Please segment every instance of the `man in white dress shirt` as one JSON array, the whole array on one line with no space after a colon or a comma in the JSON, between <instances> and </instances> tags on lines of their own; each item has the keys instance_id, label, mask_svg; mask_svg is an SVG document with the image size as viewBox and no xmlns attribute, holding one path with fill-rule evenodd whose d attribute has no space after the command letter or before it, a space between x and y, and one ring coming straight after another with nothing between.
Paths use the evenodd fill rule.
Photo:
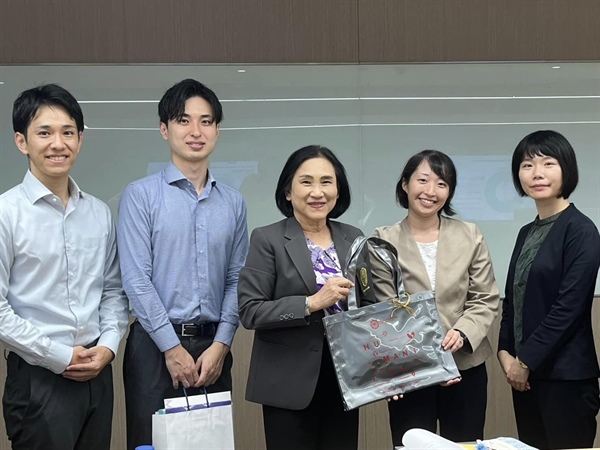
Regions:
<instances>
[{"instance_id":1,"label":"man in white dress shirt","mask_svg":"<svg viewBox=\"0 0 600 450\"><path fill-rule=\"evenodd\" d=\"M128 323L127 303L122 288L116 248L115 228L107 205L81 190L69 175L81 148L84 128L81 108L73 96L60 86L48 84L22 92L14 103L13 124L17 148L28 158L29 168L22 183L0 195L0 339L8 350L7 375L3 399L3 411L8 436L14 449L105 450L110 448L113 400L112 362Z\"/></svg>"}]
</instances>

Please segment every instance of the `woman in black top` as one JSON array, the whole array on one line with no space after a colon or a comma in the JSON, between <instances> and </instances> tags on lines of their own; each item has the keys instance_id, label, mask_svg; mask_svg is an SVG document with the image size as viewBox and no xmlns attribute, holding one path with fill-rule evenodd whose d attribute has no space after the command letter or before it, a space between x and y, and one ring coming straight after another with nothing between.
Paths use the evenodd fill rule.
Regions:
<instances>
[{"instance_id":1,"label":"woman in black top","mask_svg":"<svg viewBox=\"0 0 600 450\"><path fill-rule=\"evenodd\" d=\"M575 154L569 142L559 133L552 131L539 131L526 136L518 145L512 157L512 174L517 193L534 199L538 213L535 220L522 228L518 236L509 267L499 340L498 357L512 390L519 438L528 444L542 449L559 448L592 447L596 432L596 415L600 407L598 379L600 373L593 340L591 311L600 260L600 236L593 222L567 201L579 181Z\"/></svg>"}]
</instances>

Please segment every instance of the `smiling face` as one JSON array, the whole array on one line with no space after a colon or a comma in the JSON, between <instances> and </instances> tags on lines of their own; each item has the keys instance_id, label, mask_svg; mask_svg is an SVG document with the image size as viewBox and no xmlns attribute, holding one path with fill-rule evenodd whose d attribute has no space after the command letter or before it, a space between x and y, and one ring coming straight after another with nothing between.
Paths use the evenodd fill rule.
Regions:
<instances>
[{"instance_id":1,"label":"smiling face","mask_svg":"<svg viewBox=\"0 0 600 450\"><path fill-rule=\"evenodd\" d=\"M536 155L536 156L524 158L519 167L519 178L523 192L537 202L552 201L563 196L561 194L563 182L562 170L558 161L554 158L542 155Z\"/></svg>"},{"instance_id":2,"label":"smiling face","mask_svg":"<svg viewBox=\"0 0 600 450\"><path fill-rule=\"evenodd\" d=\"M201 97L191 97L186 102L183 116L178 120L171 120L167 125L161 122L160 127L161 135L169 144L172 159L174 164L179 167L192 163L208 162L208 158L214 151L219 133L219 127L215 121L211 105Z\"/></svg>"},{"instance_id":3,"label":"smiling face","mask_svg":"<svg viewBox=\"0 0 600 450\"><path fill-rule=\"evenodd\" d=\"M291 202L295 217L304 229L323 226L326 222L327 216L335 206L338 196L337 180L334 168L330 161L325 158L319 157L306 160L297 170L291 182L290 189L285 198Z\"/></svg>"},{"instance_id":4,"label":"smiling face","mask_svg":"<svg viewBox=\"0 0 600 450\"><path fill-rule=\"evenodd\" d=\"M402 189L406 192L408 199L408 209L410 214L420 218L425 219L437 216L444 206L449 196L449 185L433 171L428 163L425 159L413 173L408 181L402 182Z\"/></svg>"},{"instance_id":5,"label":"smiling face","mask_svg":"<svg viewBox=\"0 0 600 450\"><path fill-rule=\"evenodd\" d=\"M56 106L43 106L38 111L26 131L26 136L19 132L15 133L15 142L19 150L29 157L31 173L46 186L62 181L67 181L70 171L76 160L81 148L83 138L83 134L78 132L75 120L69 116L65 110Z\"/></svg>"}]
</instances>

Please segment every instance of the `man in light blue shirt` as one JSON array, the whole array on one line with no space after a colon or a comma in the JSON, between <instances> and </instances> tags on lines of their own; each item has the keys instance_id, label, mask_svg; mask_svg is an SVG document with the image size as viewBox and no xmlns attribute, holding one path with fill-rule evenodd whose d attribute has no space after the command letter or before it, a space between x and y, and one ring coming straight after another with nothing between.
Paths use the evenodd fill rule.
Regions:
<instances>
[{"instance_id":1,"label":"man in light blue shirt","mask_svg":"<svg viewBox=\"0 0 600 450\"><path fill-rule=\"evenodd\" d=\"M0 196L0 339L9 351L3 403L6 428L13 449L62 450L66 449L105 450L110 448L113 402L112 362L126 329L128 317L127 302L122 289L117 255L115 228L107 205L81 190L69 175L81 148L84 128L82 111L74 97L62 87L51 84L24 91L14 102L13 125L17 148L29 159L29 169L22 183Z\"/></svg>"},{"instance_id":2,"label":"man in light blue shirt","mask_svg":"<svg viewBox=\"0 0 600 450\"><path fill-rule=\"evenodd\" d=\"M170 88L159 102L160 132L171 151L171 163L160 172L132 183L125 189L119 207L118 243L124 288L130 300L136 320L132 325L127 343L124 364L128 449L150 443L152 439L151 415L163 406L163 399L182 396L181 385L188 389L188 395L203 393L202 385L210 392L228 391L232 388L231 375L232 358L229 351L238 323L237 285L239 272L244 264L248 246L246 209L241 193L216 181L208 170L209 158L216 146L222 114L222 107L215 93L198 81L186 79Z\"/></svg>"}]
</instances>

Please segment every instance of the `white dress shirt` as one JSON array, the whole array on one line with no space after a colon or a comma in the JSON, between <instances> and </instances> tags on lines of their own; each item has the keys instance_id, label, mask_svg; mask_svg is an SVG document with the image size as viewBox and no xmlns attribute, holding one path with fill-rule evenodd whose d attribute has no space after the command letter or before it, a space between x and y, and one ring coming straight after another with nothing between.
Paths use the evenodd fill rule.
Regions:
<instances>
[{"instance_id":1,"label":"white dress shirt","mask_svg":"<svg viewBox=\"0 0 600 450\"><path fill-rule=\"evenodd\" d=\"M70 198L66 206L28 170L23 183L0 195L0 339L10 351L14 351L30 364L44 367L58 374L63 372L70 363L74 346L85 346L98 339L98 345L107 347L116 355L119 343L125 332L128 320L128 305L122 289L117 253L115 230L110 211L106 204L86 193L81 192L73 180L69 179Z\"/></svg>"}]
</instances>

